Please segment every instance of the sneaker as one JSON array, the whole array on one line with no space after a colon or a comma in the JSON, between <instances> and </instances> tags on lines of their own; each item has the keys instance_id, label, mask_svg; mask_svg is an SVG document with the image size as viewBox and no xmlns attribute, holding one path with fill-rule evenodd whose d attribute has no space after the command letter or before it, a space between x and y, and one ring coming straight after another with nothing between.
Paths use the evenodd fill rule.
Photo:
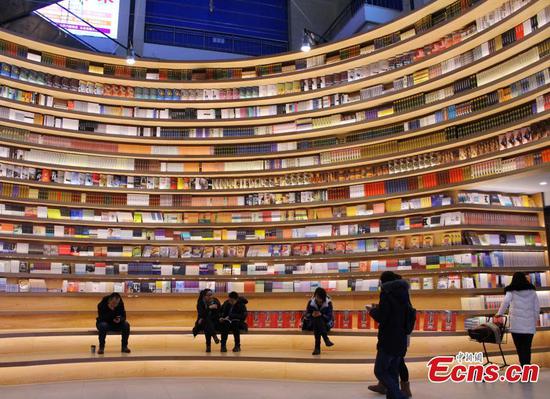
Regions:
<instances>
[{"instance_id":1,"label":"sneaker","mask_svg":"<svg viewBox=\"0 0 550 399\"><path fill-rule=\"evenodd\" d=\"M132 352L131 351L128 347L125 347L121 349L121 352L124 353L128 354Z\"/></svg>"},{"instance_id":2,"label":"sneaker","mask_svg":"<svg viewBox=\"0 0 550 399\"><path fill-rule=\"evenodd\" d=\"M104 348L100 347L97 352L98 355L103 355L104 353Z\"/></svg>"},{"instance_id":3,"label":"sneaker","mask_svg":"<svg viewBox=\"0 0 550 399\"><path fill-rule=\"evenodd\" d=\"M224 353L227 352L227 347L224 345L222 345L220 349L220 352Z\"/></svg>"},{"instance_id":4,"label":"sneaker","mask_svg":"<svg viewBox=\"0 0 550 399\"><path fill-rule=\"evenodd\" d=\"M315 348L313 352L312 351L312 355L320 355L321 353L320 348Z\"/></svg>"},{"instance_id":5,"label":"sneaker","mask_svg":"<svg viewBox=\"0 0 550 399\"><path fill-rule=\"evenodd\" d=\"M240 352L241 350L240 345L236 346L231 350L234 352Z\"/></svg>"}]
</instances>

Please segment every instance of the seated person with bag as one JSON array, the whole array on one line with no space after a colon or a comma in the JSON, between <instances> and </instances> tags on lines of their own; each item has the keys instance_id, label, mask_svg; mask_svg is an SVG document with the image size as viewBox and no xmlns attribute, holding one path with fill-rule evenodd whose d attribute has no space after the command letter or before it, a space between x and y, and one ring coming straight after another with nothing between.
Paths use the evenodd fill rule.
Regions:
<instances>
[{"instance_id":1,"label":"seated person with bag","mask_svg":"<svg viewBox=\"0 0 550 399\"><path fill-rule=\"evenodd\" d=\"M333 346L333 344L328 337L328 331L334 326L333 308L332 301L323 288L319 287L315 290L313 298L308 302L306 310L302 320L302 330L307 331L313 331L315 339L315 346L312 355L319 355L321 338L322 337L327 347Z\"/></svg>"},{"instance_id":2,"label":"seated person with bag","mask_svg":"<svg viewBox=\"0 0 550 399\"><path fill-rule=\"evenodd\" d=\"M99 347L98 354L104 354L106 336L108 331L117 331L121 332L121 353L130 353L131 351L128 347L128 341L130 333L130 326L126 319L126 314L123 301L119 293L113 293L104 297L98 305L98 316L96 320L96 326L99 332Z\"/></svg>"},{"instance_id":3,"label":"seated person with bag","mask_svg":"<svg viewBox=\"0 0 550 399\"><path fill-rule=\"evenodd\" d=\"M240 330L242 329L247 330L246 320L247 314L246 304L249 303L247 299L238 295L238 293L233 291L229 293L228 298L221 307L219 323L219 326L221 334L221 352L227 352L226 342L227 342L229 332L231 331L234 337L235 347L231 350L234 352L240 352Z\"/></svg>"}]
</instances>

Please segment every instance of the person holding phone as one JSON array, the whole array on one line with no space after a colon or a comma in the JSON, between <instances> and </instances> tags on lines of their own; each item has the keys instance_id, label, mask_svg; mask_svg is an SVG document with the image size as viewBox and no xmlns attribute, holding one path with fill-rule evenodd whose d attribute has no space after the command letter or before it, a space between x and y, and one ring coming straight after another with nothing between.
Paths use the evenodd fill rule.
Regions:
<instances>
[{"instance_id":1,"label":"person holding phone","mask_svg":"<svg viewBox=\"0 0 550 399\"><path fill-rule=\"evenodd\" d=\"M305 313L302 320L302 330L307 331L313 331L315 339L315 346L312 355L320 355L321 338L323 338L324 342L327 347L330 347L334 345L328 337L328 333L334 324L333 307L331 299L323 288L319 287L315 290L313 298L308 302Z\"/></svg>"},{"instance_id":2,"label":"person holding phone","mask_svg":"<svg viewBox=\"0 0 550 399\"><path fill-rule=\"evenodd\" d=\"M197 313L197 319L192 332L194 337L200 332L203 331L205 336L206 344L206 352L211 353L211 340L213 339L217 345L220 341L215 332L219 329L219 314L221 306L220 301L213 296L213 291L210 289L205 289L200 292L196 305Z\"/></svg>"},{"instance_id":3,"label":"person holding phone","mask_svg":"<svg viewBox=\"0 0 550 399\"><path fill-rule=\"evenodd\" d=\"M119 331L121 334L121 353L131 353L131 351L128 347L128 341L130 333L130 326L126 319L126 314L123 301L119 293L113 293L101 299L97 307L98 311L98 316L96 320L96 326L99 333L99 347L98 354L104 354L106 336L108 331Z\"/></svg>"},{"instance_id":4,"label":"person holding phone","mask_svg":"<svg viewBox=\"0 0 550 399\"><path fill-rule=\"evenodd\" d=\"M233 291L229 293L228 298L221 307L219 323L221 334L221 352L227 352L226 342L227 342L229 332L231 331L233 335L235 345L232 351L235 352L240 352L241 348L240 343L240 330L247 328L246 324L247 310L246 305L249 301L245 298L238 295L238 293Z\"/></svg>"}]
</instances>

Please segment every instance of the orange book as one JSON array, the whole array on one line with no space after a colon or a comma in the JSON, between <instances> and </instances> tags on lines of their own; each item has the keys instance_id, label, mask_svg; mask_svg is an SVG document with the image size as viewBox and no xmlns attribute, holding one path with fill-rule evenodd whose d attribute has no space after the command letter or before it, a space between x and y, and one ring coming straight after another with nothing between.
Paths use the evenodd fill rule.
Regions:
<instances>
[{"instance_id":1,"label":"orange book","mask_svg":"<svg viewBox=\"0 0 550 399\"><path fill-rule=\"evenodd\" d=\"M247 293L254 293L255 291L255 281L245 281L244 284L244 292Z\"/></svg>"}]
</instances>

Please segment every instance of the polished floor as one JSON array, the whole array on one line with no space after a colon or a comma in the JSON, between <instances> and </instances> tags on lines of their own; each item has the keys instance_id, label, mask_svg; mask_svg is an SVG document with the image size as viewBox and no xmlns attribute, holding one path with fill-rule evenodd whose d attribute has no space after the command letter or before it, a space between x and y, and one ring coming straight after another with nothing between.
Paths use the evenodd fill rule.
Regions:
<instances>
[{"instance_id":1,"label":"polished floor","mask_svg":"<svg viewBox=\"0 0 550 399\"><path fill-rule=\"evenodd\" d=\"M349 399L359 398L364 399L385 398L366 390L367 383L339 383L251 380L217 380L206 378L202 379L172 378L158 378L154 379L134 379L91 381L78 381L74 382L0 387L0 399L75 399L128 399L163 398L170 399L193 398L224 399L230 398L249 399L293 398L308 399L319 399L339 397ZM506 383L484 384L442 384L434 385L424 381L416 381L412 383L413 397L421 399L441 399L484 398L547 399L550 385L550 371L546 371L541 374L540 382L531 384L510 384Z\"/></svg>"}]
</instances>

